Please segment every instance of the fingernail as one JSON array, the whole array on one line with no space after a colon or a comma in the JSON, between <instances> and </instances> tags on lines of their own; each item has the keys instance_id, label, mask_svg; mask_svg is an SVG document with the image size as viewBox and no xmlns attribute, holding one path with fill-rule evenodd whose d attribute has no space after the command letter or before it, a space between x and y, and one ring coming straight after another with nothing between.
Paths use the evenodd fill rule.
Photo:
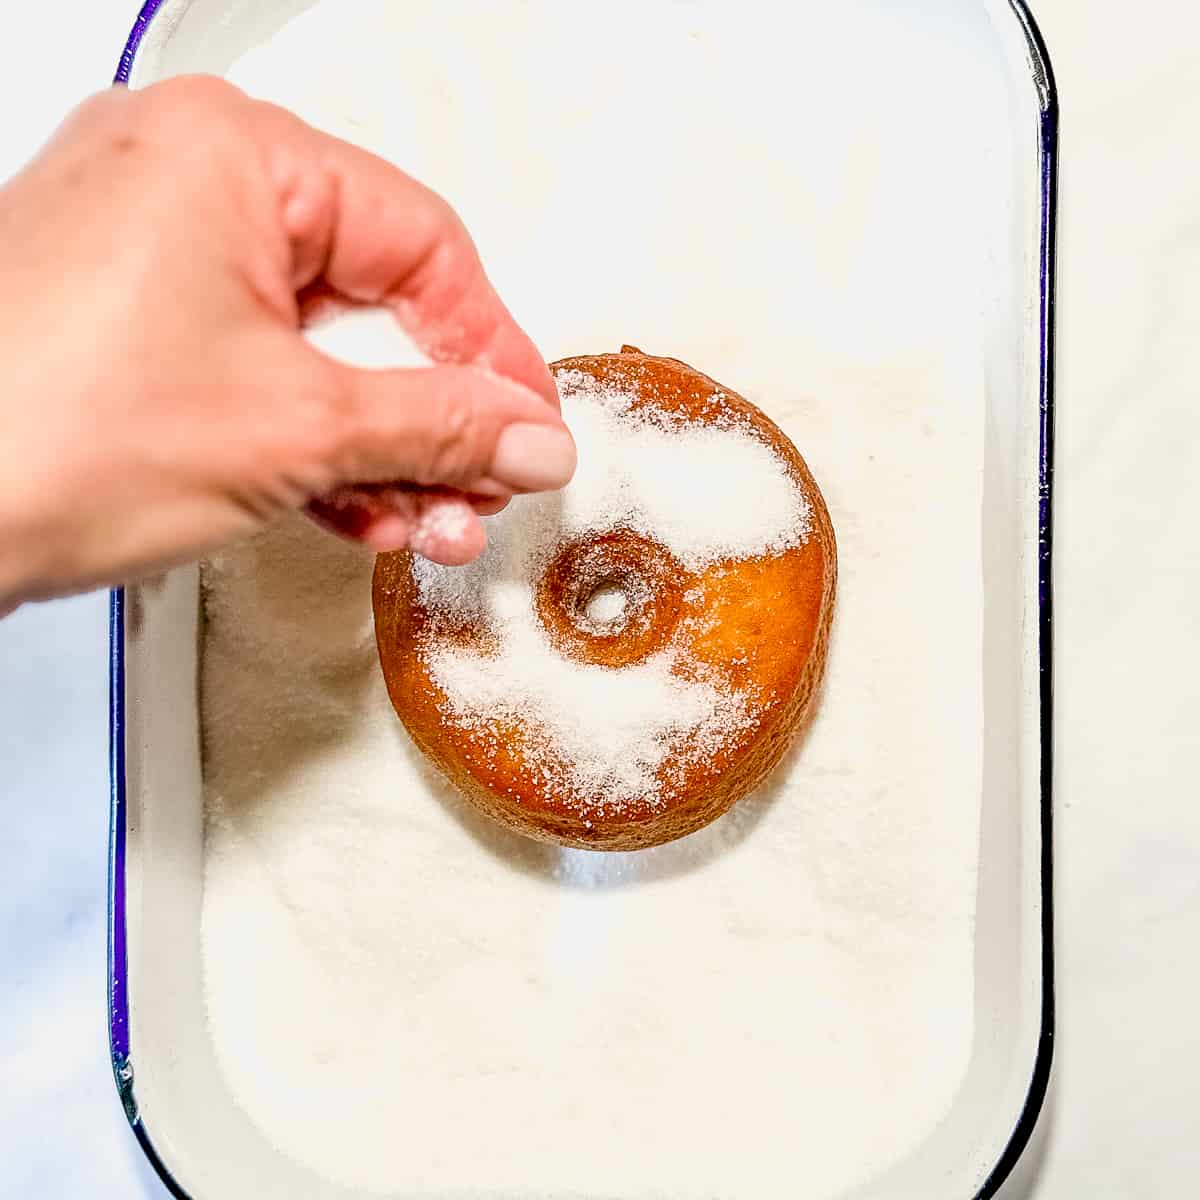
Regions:
<instances>
[{"instance_id":1,"label":"fingernail","mask_svg":"<svg viewBox=\"0 0 1200 1200\"><path fill-rule=\"evenodd\" d=\"M576 447L566 427L517 422L505 428L497 440L489 475L515 489L530 491L552 490L565 486L573 475L576 463Z\"/></svg>"}]
</instances>

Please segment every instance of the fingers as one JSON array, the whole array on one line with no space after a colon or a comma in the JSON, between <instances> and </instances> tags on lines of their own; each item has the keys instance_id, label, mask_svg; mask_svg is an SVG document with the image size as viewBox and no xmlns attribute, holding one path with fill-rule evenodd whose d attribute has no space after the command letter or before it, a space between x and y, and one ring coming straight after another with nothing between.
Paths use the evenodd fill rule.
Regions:
<instances>
[{"instance_id":1,"label":"fingers","mask_svg":"<svg viewBox=\"0 0 1200 1200\"><path fill-rule=\"evenodd\" d=\"M509 314L487 280L473 243L455 214L439 197L378 158L312 130L282 110L260 105L260 122L292 252L292 286L314 313L337 296L362 305L386 305L432 361L450 365L402 371L365 371L336 366L336 412L349 412L348 437L334 437L336 477L346 485L401 479L420 486L458 489L459 495L434 499L406 488L374 492L346 486L310 507L317 520L380 551L405 547L450 566L473 560L487 545L480 516L500 511L513 493L564 487L575 470L575 447L558 414L558 392L538 351Z\"/></svg>"},{"instance_id":2,"label":"fingers","mask_svg":"<svg viewBox=\"0 0 1200 1200\"><path fill-rule=\"evenodd\" d=\"M504 509L510 501L508 497L480 498L470 498L472 509L481 517L496 515Z\"/></svg>"},{"instance_id":3,"label":"fingers","mask_svg":"<svg viewBox=\"0 0 1200 1200\"><path fill-rule=\"evenodd\" d=\"M380 553L407 548L435 562L450 566L463 565L477 558L486 546L486 536L479 516L465 496L387 489L376 492L359 489L344 489L308 504L309 515L327 529L359 542Z\"/></svg>"},{"instance_id":4,"label":"fingers","mask_svg":"<svg viewBox=\"0 0 1200 1200\"><path fill-rule=\"evenodd\" d=\"M331 389L326 462L338 484L379 483L400 480L426 488L439 486L490 497L564 487L573 474L577 456L571 435L556 413L540 396L509 380L475 368L454 366L391 370L364 370L333 363L313 350L312 370L325 372Z\"/></svg>"},{"instance_id":5,"label":"fingers","mask_svg":"<svg viewBox=\"0 0 1200 1200\"><path fill-rule=\"evenodd\" d=\"M475 365L523 385L557 409L557 392L543 359L491 287L469 235L451 208L438 196L379 157L317 131L284 110L256 102L253 122L269 167L292 251L293 289L299 291L318 280L359 304L386 304L434 361Z\"/></svg>"},{"instance_id":6,"label":"fingers","mask_svg":"<svg viewBox=\"0 0 1200 1200\"><path fill-rule=\"evenodd\" d=\"M222 234L256 318L254 354L240 358L231 373L229 423L241 429L230 488L250 490L276 504L305 505L317 520L380 550L408 546L440 562L466 562L480 553L486 542L480 515L500 510L514 493L563 487L574 471L575 447L559 413L556 387L541 356L496 295L463 224L443 200L380 158L317 131L286 111L248 98L219 81L195 78L168 81L143 105L141 133L173 146L192 143L191 125L207 131L203 151L223 164L233 214ZM296 336L297 317L331 296L353 305L386 306L435 366L399 370L366 370L335 362Z\"/></svg>"}]
</instances>

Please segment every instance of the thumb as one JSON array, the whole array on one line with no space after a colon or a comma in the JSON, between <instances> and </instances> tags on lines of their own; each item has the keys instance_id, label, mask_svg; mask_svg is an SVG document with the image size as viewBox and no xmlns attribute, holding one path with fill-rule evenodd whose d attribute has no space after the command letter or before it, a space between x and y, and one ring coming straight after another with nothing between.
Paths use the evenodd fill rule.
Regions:
<instances>
[{"instance_id":1,"label":"thumb","mask_svg":"<svg viewBox=\"0 0 1200 1200\"><path fill-rule=\"evenodd\" d=\"M539 394L518 383L473 366L443 365L409 369L369 370L338 364L332 366L335 419L326 465L339 485L394 483L443 488L484 495L553 490L567 485L576 466L575 444L558 411Z\"/></svg>"},{"instance_id":2,"label":"thumb","mask_svg":"<svg viewBox=\"0 0 1200 1200\"><path fill-rule=\"evenodd\" d=\"M301 364L307 381L322 380L326 415L320 423L325 433L316 448L321 474L332 489L308 502L308 514L326 527L380 551L404 548L449 565L468 562L482 552L487 540L478 515L499 509L512 493L556 489L570 481L576 461L574 442L556 407L528 387L474 366L445 365L403 369L371 370L345 365L306 345L309 359Z\"/></svg>"}]
</instances>

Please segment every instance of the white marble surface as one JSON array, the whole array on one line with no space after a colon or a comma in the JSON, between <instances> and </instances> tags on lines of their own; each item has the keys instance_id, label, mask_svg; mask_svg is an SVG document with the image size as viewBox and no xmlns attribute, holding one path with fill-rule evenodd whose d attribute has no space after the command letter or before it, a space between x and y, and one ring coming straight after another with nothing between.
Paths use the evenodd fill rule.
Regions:
<instances>
[{"instance_id":1,"label":"white marble surface","mask_svg":"<svg viewBox=\"0 0 1200 1200\"><path fill-rule=\"evenodd\" d=\"M0 1197L24 1200L110 1200L166 1196L131 1136L116 1096L108 1059L106 998L107 708L106 597L95 595L54 605L26 608L0 624L0 955L0 1031ZM8 177L28 157L79 98L109 81L137 6L130 0L0 0L6 65L0 76L0 177Z\"/></svg>"},{"instance_id":2,"label":"white marble surface","mask_svg":"<svg viewBox=\"0 0 1200 1200\"><path fill-rule=\"evenodd\" d=\"M1064 106L1059 365L1057 806L1059 1037L1052 1097L1034 1146L1005 1196L1163 1198L1189 1194L1200 1173L1200 1045L1193 1026L1200 1004L1200 829L1196 759L1200 741L1200 542L1192 525L1200 511L1200 420L1196 332L1200 327L1200 50L1200 18L1187 0L1043 0L1035 6L1055 62ZM106 609L103 597L22 610L0 626L0 763L5 771L0 817L0 946L5 957L0 1012L0 1197L163 1197L128 1133L113 1090L106 1052L104 962L106 842ZM106 83L137 5L131 0L59 0L53 19L42 0L0 0L8 62L0 82L0 175L14 171L77 97Z\"/></svg>"}]
</instances>

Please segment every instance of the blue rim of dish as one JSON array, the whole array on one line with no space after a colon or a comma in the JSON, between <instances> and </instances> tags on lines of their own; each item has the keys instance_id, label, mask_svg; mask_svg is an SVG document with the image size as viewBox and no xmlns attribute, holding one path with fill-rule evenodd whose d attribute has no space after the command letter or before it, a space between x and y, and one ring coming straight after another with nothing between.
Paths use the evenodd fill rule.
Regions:
<instances>
[{"instance_id":1,"label":"blue rim of dish","mask_svg":"<svg viewBox=\"0 0 1200 1200\"><path fill-rule=\"evenodd\" d=\"M141 1149L170 1195L180 1200L193 1200L173 1175L157 1151L139 1111L134 1091L134 1069L130 1054L130 1032L126 908L126 839L127 831L125 683L125 590L113 589L110 600L110 809L107 954L108 962L108 1010L111 1060L115 1083L125 1116ZM166 0L145 0L128 35L113 82L117 85L127 85L139 47L151 23Z\"/></svg>"},{"instance_id":2,"label":"blue rim of dish","mask_svg":"<svg viewBox=\"0 0 1200 1200\"><path fill-rule=\"evenodd\" d=\"M1033 80L1039 96L1041 181L1040 293L1038 634L1039 638L1042 1009L1037 1052L1025 1101L1004 1150L972 1200L988 1200L995 1196L1028 1146L1043 1107L1050 1080L1055 1030L1055 984L1053 930L1052 766L1053 675L1052 670L1053 534L1055 294L1058 181L1058 105L1057 90L1047 47L1025 0L1008 0L1027 41ZM110 1047L115 1081L125 1114L140 1146L170 1194L180 1200L191 1200L157 1152L136 1104L130 1045L125 873L127 808L125 762L125 593L121 588L112 592L110 606L110 793L108 979ZM114 84L127 85L142 39L165 0L145 0L122 52Z\"/></svg>"}]
</instances>

